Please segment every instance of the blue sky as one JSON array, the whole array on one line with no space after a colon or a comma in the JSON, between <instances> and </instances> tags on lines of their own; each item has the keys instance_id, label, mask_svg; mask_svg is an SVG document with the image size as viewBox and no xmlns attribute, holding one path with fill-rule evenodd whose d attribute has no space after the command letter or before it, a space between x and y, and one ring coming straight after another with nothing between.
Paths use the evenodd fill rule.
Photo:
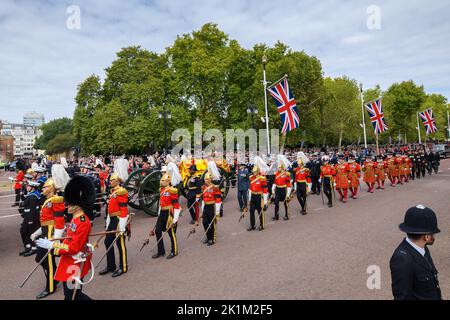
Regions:
<instances>
[{"instance_id":1,"label":"blue sky","mask_svg":"<svg viewBox=\"0 0 450 320\"><path fill-rule=\"evenodd\" d=\"M217 23L220 29L247 48L262 42L272 45L279 40L296 50L302 50L321 59L325 76L349 76L369 87L380 84L383 90L393 83L411 79L425 86L427 93L440 93L450 99L450 0L411 1L344 0L338 1L287 0L283 1L241 0L216 1L210 0L101 1L97 0L85 1L23 1L1 0L0 12L0 119L21 123L24 112L35 111L43 113L48 120L73 114L76 86L92 73L104 76L104 68L109 66L120 48L131 45L139 45L154 52L162 52L178 36L198 29L207 22ZM73 30L67 29L66 22L70 15L66 11L70 5L77 5L81 12L80 29ZM367 11L373 4L380 9L380 29L368 28L367 21L373 17Z\"/></svg>"}]
</instances>

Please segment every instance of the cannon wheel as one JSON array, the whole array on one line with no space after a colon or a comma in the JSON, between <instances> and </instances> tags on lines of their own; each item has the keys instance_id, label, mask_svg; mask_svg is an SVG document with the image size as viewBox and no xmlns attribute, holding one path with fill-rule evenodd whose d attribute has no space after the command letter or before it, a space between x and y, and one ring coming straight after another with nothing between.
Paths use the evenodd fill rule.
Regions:
<instances>
[{"instance_id":1,"label":"cannon wheel","mask_svg":"<svg viewBox=\"0 0 450 320\"><path fill-rule=\"evenodd\" d=\"M226 172L220 167L218 169L220 173L221 177L221 182L220 187L222 195L222 200L223 202L226 198L228 194L230 187L230 181L229 174ZM202 181L204 180L204 177L207 171L203 173L201 177Z\"/></svg>"},{"instance_id":2,"label":"cannon wheel","mask_svg":"<svg viewBox=\"0 0 450 320\"><path fill-rule=\"evenodd\" d=\"M147 214L153 216L157 216L158 214L159 198L160 180L162 176L162 171L154 171L147 175L141 184L138 195L140 208Z\"/></svg>"},{"instance_id":3,"label":"cannon wheel","mask_svg":"<svg viewBox=\"0 0 450 320\"><path fill-rule=\"evenodd\" d=\"M128 205L133 208L137 210L142 208L140 204L139 197L140 199L139 192L144 179L153 171L150 169L140 169L133 171L125 182L123 186L127 189L129 197Z\"/></svg>"}]
</instances>

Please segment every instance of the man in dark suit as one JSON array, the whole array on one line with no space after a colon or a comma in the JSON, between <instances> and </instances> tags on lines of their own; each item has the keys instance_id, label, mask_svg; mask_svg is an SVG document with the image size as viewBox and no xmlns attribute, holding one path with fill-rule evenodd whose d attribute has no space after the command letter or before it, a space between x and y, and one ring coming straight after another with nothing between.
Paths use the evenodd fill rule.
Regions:
<instances>
[{"instance_id":1,"label":"man in dark suit","mask_svg":"<svg viewBox=\"0 0 450 320\"><path fill-rule=\"evenodd\" d=\"M238 196L238 200L241 213L246 207L247 209L248 195L248 191L250 187L250 183L249 178L250 174L247 168L244 164L239 164L239 169L237 173Z\"/></svg>"},{"instance_id":2,"label":"man in dark suit","mask_svg":"<svg viewBox=\"0 0 450 320\"><path fill-rule=\"evenodd\" d=\"M408 235L395 251L390 261L390 265L392 281L392 289L395 300L441 300L441 292L438 279L438 272L435 267L427 246L434 244L434 234L439 233L436 215L432 210L421 205L409 209L406 213L404 221L399 227L401 231L405 232Z\"/></svg>"}]
</instances>

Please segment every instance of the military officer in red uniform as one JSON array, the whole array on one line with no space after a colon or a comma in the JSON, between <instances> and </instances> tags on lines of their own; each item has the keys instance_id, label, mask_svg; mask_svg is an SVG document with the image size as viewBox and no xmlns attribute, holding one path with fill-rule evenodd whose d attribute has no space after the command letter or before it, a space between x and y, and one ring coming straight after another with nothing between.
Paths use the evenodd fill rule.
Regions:
<instances>
[{"instance_id":1,"label":"military officer in red uniform","mask_svg":"<svg viewBox=\"0 0 450 320\"><path fill-rule=\"evenodd\" d=\"M60 238L64 235L65 223L64 215L65 211L64 198L56 194L57 190L53 177L44 182L42 194L45 198L45 200L41 208L40 217L40 228L31 235L30 239L33 241L38 238L50 239L55 238ZM58 282L54 280L54 274L56 266L55 254L51 250L48 255L46 250L39 246L37 249L35 262L40 262L46 255L48 256L41 265L44 271L46 278L46 288L35 298L39 299L43 298L55 292L56 288Z\"/></svg>"},{"instance_id":2,"label":"military officer in red uniform","mask_svg":"<svg viewBox=\"0 0 450 320\"><path fill-rule=\"evenodd\" d=\"M249 177L250 183L249 193L250 205L250 227L246 230L250 231L255 230L255 209L259 216L259 226L258 230L260 231L264 229L264 214L262 211L263 207L267 206L268 201L267 180L265 176L261 174L259 167L255 164L252 171L254 173Z\"/></svg>"},{"instance_id":3,"label":"military officer in red uniform","mask_svg":"<svg viewBox=\"0 0 450 320\"><path fill-rule=\"evenodd\" d=\"M206 237L203 243L210 246L216 243L217 237L217 223L219 219L220 213L221 203L221 192L218 186L213 184L211 175L208 171L204 178L204 184L202 187L201 200L202 198L202 207L203 225L206 233Z\"/></svg>"},{"instance_id":4,"label":"military officer in red uniform","mask_svg":"<svg viewBox=\"0 0 450 320\"><path fill-rule=\"evenodd\" d=\"M178 189L173 186L181 182L181 176L176 165L172 162L167 165L167 172L162 177L160 181L160 198L159 205L160 205L158 217L154 231L150 231L150 235L156 235L156 239L158 244L158 252L151 257L155 259L165 255L165 250L163 241L161 240L162 232L168 233L171 241L171 252L167 257L167 259L171 259L178 255L178 247L176 235L177 224L181 211L179 202ZM180 176L177 181L176 176Z\"/></svg>"},{"instance_id":5,"label":"military officer in red uniform","mask_svg":"<svg viewBox=\"0 0 450 320\"><path fill-rule=\"evenodd\" d=\"M311 179L310 170L304 166L310 161L302 152L297 153L297 166L294 170L294 187L296 191L297 198L301 206L301 214L306 216L307 212L307 195L311 190L312 183Z\"/></svg>"},{"instance_id":6,"label":"military officer in red uniform","mask_svg":"<svg viewBox=\"0 0 450 320\"><path fill-rule=\"evenodd\" d=\"M375 180L376 180L375 171L376 164L373 160L373 158L368 158L365 162L362 169L364 173L364 176L363 181L367 184L368 188L368 192L372 193L374 192Z\"/></svg>"},{"instance_id":7,"label":"military officer in red uniform","mask_svg":"<svg viewBox=\"0 0 450 320\"><path fill-rule=\"evenodd\" d=\"M378 156L377 157L377 162L375 168L376 177L377 185L377 189L384 189L384 186L386 178L386 171L388 167L386 161L384 161L382 156L380 155Z\"/></svg>"},{"instance_id":8,"label":"military officer in red uniform","mask_svg":"<svg viewBox=\"0 0 450 320\"><path fill-rule=\"evenodd\" d=\"M361 173L361 166L355 161L355 157L352 153L349 156L348 168L349 167L348 175L349 181L349 188L351 192L351 196L353 199L357 199L358 191L360 183Z\"/></svg>"},{"instance_id":9,"label":"military officer in red uniform","mask_svg":"<svg viewBox=\"0 0 450 320\"><path fill-rule=\"evenodd\" d=\"M331 207L333 206L333 193L334 177L336 174L335 170L333 166L329 164L329 157L325 154L321 159L323 164L321 167L320 179L319 184L321 181L322 185L322 189L328 199L328 206Z\"/></svg>"},{"instance_id":10,"label":"military officer in red uniform","mask_svg":"<svg viewBox=\"0 0 450 320\"><path fill-rule=\"evenodd\" d=\"M349 186L349 178L348 174L349 172L349 168L348 163L345 162L345 157L343 154L339 154L338 159L338 164L335 165L335 169L336 175L335 174L336 189L340 196L340 200L344 203L348 202L347 201L347 197Z\"/></svg>"},{"instance_id":11,"label":"military officer in red uniform","mask_svg":"<svg viewBox=\"0 0 450 320\"><path fill-rule=\"evenodd\" d=\"M289 220L288 202L288 198L290 197L292 187L290 173L285 170L286 168L284 163L280 162L278 164L278 169L274 176L274 183L272 187L272 194L275 195L274 201L275 205L275 214L272 220L279 220L279 203L282 202L284 203L285 211L285 215L284 220Z\"/></svg>"},{"instance_id":12,"label":"military officer in red uniform","mask_svg":"<svg viewBox=\"0 0 450 320\"><path fill-rule=\"evenodd\" d=\"M16 164L17 174L14 180L15 201L15 202L12 206L12 207L19 206L21 195L22 186L24 183L25 171L24 173L25 168L22 162L20 160L16 162Z\"/></svg>"},{"instance_id":13,"label":"military officer in red uniform","mask_svg":"<svg viewBox=\"0 0 450 320\"><path fill-rule=\"evenodd\" d=\"M81 176L75 176L67 185L64 191L65 197L65 201L68 206L68 212L72 217L67 231L67 235L62 243L59 241L53 241L46 239L41 239L37 240L37 245L46 250L52 250L61 257L55 275L55 280L63 283L64 294L65 300L91 300L91 298L82 292L83 279L89 272L91 268L91 250L92 246L88 247L88 239L91 229L91 221L85 213L83 207L87 205L92 205L95 201L95 191L94 186L88 178Z\"/></svg>"},{"instance_id":14,"label":"military officer in red uniform","mask_svg":"<svg viewBox=\"0 0 450 320\"><path fill-rule=\"evenodd\" d=\"M110 248L117 236L118 238L116 241L119 257L119 268L116 269L116 267L114 248L108 251L107 256L107 265L105 269L99 272L100 275L105 275L112 271L112 277L117 277L127 272L128 271L127 250L125 241L127 229L129 225L128 198L128 191L120 185L128 178L128 161L125 159L116 159L114 166L114 172L110 178L110 185L111 187L108 204L108 214L106 222L106 231L111 231L118 230L117 234L114 233L106 235L104 243L107 250Z\"/></svg>"}]
</instances>

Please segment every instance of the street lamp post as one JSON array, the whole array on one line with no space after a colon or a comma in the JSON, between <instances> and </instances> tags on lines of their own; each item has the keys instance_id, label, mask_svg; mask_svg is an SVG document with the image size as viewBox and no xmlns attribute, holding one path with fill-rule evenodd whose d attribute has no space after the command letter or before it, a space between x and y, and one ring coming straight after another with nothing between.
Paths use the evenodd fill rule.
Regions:
<instances>
[{"instance_id":1,"label":"street lamp post","mask_svg":"<svg viewBox=\"0 0 450 320\"><path fill-rule=\"evenodd\" d=\"M254 115L257 115L258 113L258 109L255 107L251 105L249 105L249 107L247 109L247 113L251 115L252 128L254 129L255 128L254 123Z\"/></svg>"},{"instance_id":2,"label":"street lamp post","mask_svg":"<svg viewBox=\"0 0 450 320\"><path fill-rule=\"evenodd\" d=\"M166 152L168 148L167 141L167 119L171 119L171 112L167 110L166 109L165 104L163 104L163 111L158 113L158 117L159 119L163 119L164 131L164 142L165 150Z\"/></svg>"}]
</instances>

